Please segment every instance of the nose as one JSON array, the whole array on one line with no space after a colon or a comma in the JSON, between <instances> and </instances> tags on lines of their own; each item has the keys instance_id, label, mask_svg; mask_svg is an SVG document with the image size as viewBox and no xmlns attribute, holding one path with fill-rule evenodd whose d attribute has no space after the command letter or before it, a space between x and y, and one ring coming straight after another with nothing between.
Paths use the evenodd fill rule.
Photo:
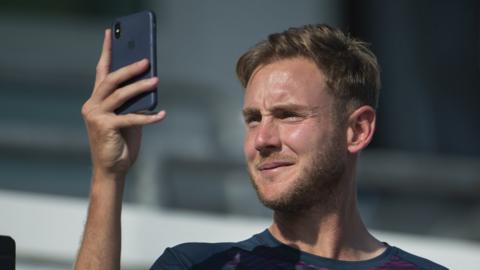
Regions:
<instances>
[{"instance_id":1,"label":"nose","mask_svg":"<svg viewBox=\"0 0 480 270\"><path fill-rule=\"evenodd\" d=\"M273 152L277 151L281 149L281 140L279 135L278 128L273 121L266 119L260 123L257 130L255 137L255 143L254 141L255 148L262 156L266 156Z\"/></svg>"}]
</instances>

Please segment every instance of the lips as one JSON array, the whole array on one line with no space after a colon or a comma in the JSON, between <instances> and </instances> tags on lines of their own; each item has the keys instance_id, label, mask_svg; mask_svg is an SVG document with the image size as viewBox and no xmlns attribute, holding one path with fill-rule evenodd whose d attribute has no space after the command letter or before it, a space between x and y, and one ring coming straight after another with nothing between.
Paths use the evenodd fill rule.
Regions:
<instances>
[{"instance_id":1,"label":"lips","mask_svg":"<svg viewBox=\"0 0 480 270\"><path fill-rule=\"evenodd\" d=\"M290 166L293 165L293 162L285 161L269 161L265 162L261 162L261 163L257 165L257 169L260 171L272 170L277 168Z\"/></svg>"}]
</instances>

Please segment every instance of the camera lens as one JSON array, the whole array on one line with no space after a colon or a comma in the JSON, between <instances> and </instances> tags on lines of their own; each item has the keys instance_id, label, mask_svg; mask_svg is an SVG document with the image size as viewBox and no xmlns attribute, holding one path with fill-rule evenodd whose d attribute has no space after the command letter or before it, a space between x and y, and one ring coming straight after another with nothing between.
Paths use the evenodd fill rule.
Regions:
<instances>
[{"instance_id":1,"label":"camera lens","mask_svg":"<svg viewBox=\"0 0 480 270\"><path fill-rule=\"evenodd\" d=\"M114 26L114 35L117 40L120 36L121 32L121 27L119 22L117 22Z\"/></svg>"}]
</instances>

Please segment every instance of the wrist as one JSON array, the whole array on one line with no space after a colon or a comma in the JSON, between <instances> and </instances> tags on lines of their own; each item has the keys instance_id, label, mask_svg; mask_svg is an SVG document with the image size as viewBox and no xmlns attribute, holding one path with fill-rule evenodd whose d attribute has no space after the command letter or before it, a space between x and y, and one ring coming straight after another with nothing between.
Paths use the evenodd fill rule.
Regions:
<instances>
[{"instance_id":1,"label":"wrist","mask_svg":"<svg viewBox=\"0 0 480 270\"><path fill-rule=\"evenodd\" d=\"M104 170L98 170L94 169L92 177L91 192L91 196L94 197L101 196L99 197L112 196L119 198L122 197L125 181L126 174L106 171Z\"/></svg>"},{"instance_id":2,"label":"wrist","mask_svg":"<svg viewBox=\"0 0 480 270\"><path fill-rule=\"evenodd\" d=\"M95 167L94 165L93 169L93 173L92 178L94 183L98 181L102 181L102 182L106 181L115 182L121 182L125 180L127 173L127 171L116 171L103 168Z\"/></svg>"}]
</instances>

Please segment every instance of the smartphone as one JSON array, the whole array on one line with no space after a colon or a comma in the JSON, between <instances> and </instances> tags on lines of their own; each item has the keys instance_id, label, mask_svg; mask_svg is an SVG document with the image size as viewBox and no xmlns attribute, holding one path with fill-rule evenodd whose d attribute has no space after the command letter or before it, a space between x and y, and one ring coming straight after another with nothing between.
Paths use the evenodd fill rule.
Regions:
<instances>
[{"instance_id":1,"label":"smartphone","mask_svg":"<svg viewBox=\"0 0 480 270\"><path fill-rule=\"evenodd\" d=\"M114 19L112 26L111 37L112 42L111 53L111 72L120 68L146 58L149 60L150 66L146 72L123 83L120 87L133 83L139 80L151 78L157 75L156 58L156 20L154 12L150 11L143 11ZM153 111L157 104L157 88L149 92L143 93L130 99L124 104L115 110L116 114L139 113L148 113Z\"/></svg>"},{"instance_id":2,"label":"smartphone","mask_svg":"<svg viewBox=\"0 0 480 270\"><path fill-rule=\"evenodd\" d=\"M0 269L5 270L15 270L15 242L12 237L0 235Z\"/></svg>"}]
</instances>

